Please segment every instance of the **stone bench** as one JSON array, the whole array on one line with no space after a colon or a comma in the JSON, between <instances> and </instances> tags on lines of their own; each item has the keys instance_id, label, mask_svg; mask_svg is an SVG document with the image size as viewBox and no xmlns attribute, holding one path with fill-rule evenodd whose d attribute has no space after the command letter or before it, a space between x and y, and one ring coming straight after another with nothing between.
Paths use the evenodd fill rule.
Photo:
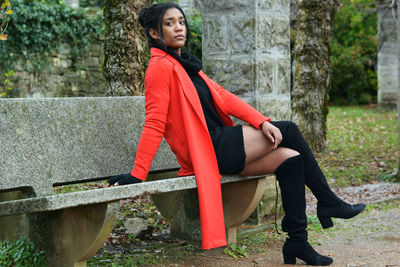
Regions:
<instances>
[{"instance_id":1,"label":"stone bench","mask_svg":"<svg viewBox=\"0 0 400 267\"><path fill-rule=\"evenodd\" d=\"M196 209L196 184L194 176L176 177L177 164L174 156L165 142L162 143L152 164L149 178L145 183L75 192L56 194L54 188L59 186L104 180L109 176L130 172L144 121L144 97L93 98L1 99L0 104L0 239L14 240L22 235L26 236L40 248L46 252L49 266L86 266L86 260L95 254L103 245L113 226L119 207L119 200L147 194L151 194L163 216L170 220L171 234L181 235L193 231L187 226L199 225L199 217L191 211ZM250 177L228 176L222 178L223 206L229 244L236 241L236 229L251 213L257 205L262 196L266 181L265 177ZM172 212L167 208L176 198L184 198L184 207Z\"/></svg>"}]
</instances>

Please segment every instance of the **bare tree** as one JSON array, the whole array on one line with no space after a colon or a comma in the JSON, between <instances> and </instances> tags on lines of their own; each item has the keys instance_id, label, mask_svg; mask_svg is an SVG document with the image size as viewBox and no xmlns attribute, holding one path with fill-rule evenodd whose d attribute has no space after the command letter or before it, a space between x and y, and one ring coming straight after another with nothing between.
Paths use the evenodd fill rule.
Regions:
<instances>
[{"instance_id":1,"label":"bare tree","mask_svg":"<svg viewBox=\"0 0 400 267\"><path fill-rule=\"evenodd\" d=\"M106 0L104 11L106 32L105 33L104 52L105 56L103 66L103 74L108 83L106 94L111 96L134 95L142 95L144 91L144 75L147 63L147 42L141 26L138 19L141 8L151 2L150 0L122 0L120 1Z\"/></svg>"},{"instance_id":2,"label":"bare tree","mask_svg":"<svg viewBox=\"0 0 400 267\"><path fill-rule=\"evenodd\" d=\"M320 152L326 148L326 117L328 113L328 93L330 86L330 42L332 30L332 24L339 2L338 0L297 0L298 11L296 16L297 32L294 46L293 57L293 87L291 92L293 116L292 118L298 125L306 139L314 151Z\"/></svg>"}]
</instances>

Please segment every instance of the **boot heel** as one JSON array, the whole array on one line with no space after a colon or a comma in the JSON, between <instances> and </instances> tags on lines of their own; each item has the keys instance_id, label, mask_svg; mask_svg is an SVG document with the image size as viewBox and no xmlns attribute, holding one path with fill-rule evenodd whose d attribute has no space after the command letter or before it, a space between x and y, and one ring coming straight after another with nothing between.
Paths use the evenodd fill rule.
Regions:
<instances>
[{"instance_id":1,"label":"boot heel","mask_svg":"<svg viewBox=\"0 0 400 267\"><path fill-rule=\"evenodd\" d=\"M283 254L284 260L284 264L296 264L296 257L291 255L285 254L285 253Z\"/></svg>"},{"instance_id":2,"label":"boot heel","mask_svg":"<svg viewBox=\"0 0 400 267\"><path fill-rule=\"evenodd\" d=\"M334 225L332 220L331 217L319 217L318 215L318 218L321 224L324 229L332 227Z\"/></svg>"}]
</instances>

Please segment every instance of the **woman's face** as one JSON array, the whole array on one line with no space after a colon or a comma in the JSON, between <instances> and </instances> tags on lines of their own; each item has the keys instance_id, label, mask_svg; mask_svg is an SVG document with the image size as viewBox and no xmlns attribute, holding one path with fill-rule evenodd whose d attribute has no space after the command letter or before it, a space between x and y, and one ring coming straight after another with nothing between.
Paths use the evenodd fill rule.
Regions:
<instances>
[{"instance_id":1,"label":"woman's face","mask_svg":"<svg viewBox=\"0 0 400 267\"><path fill-rule=\"evenodd\" d=\"M163 18L161 22L161 27L163 32L164 38L165 43L171 50L180 55L180 49L185 45L186 39L186 29L185 20L183 15L178 9L174 8L169 8L164 14ZM156 35L156 38L152 37L157 40L160 35L156 32L152 32Z\"/></svg>"}]
</instances>

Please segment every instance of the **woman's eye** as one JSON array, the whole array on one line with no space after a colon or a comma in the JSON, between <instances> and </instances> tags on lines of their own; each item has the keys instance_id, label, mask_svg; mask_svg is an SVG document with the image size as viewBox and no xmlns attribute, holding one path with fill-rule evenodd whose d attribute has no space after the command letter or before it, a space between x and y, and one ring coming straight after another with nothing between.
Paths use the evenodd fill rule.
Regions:
<instances>
[{"instance_id":1,"label":"woman's eye","mask_svg":"<svg viewBox=\"0 0 400 267\"><path fill-rule=\"evenodd\" d=\"M185 21L180 21L181 26L182 25L185 25Z\"/></svg>"},{"instance_id":2,"label":"woman's eye","mask_svg":"<svg viewBox=\"0 0 400 267\"><path fill-rule=\"evenodd\" d=\"M171 22L167 22L166 25L168 26L172 26L174 24Z\"/></svg>"}]
</instances>

